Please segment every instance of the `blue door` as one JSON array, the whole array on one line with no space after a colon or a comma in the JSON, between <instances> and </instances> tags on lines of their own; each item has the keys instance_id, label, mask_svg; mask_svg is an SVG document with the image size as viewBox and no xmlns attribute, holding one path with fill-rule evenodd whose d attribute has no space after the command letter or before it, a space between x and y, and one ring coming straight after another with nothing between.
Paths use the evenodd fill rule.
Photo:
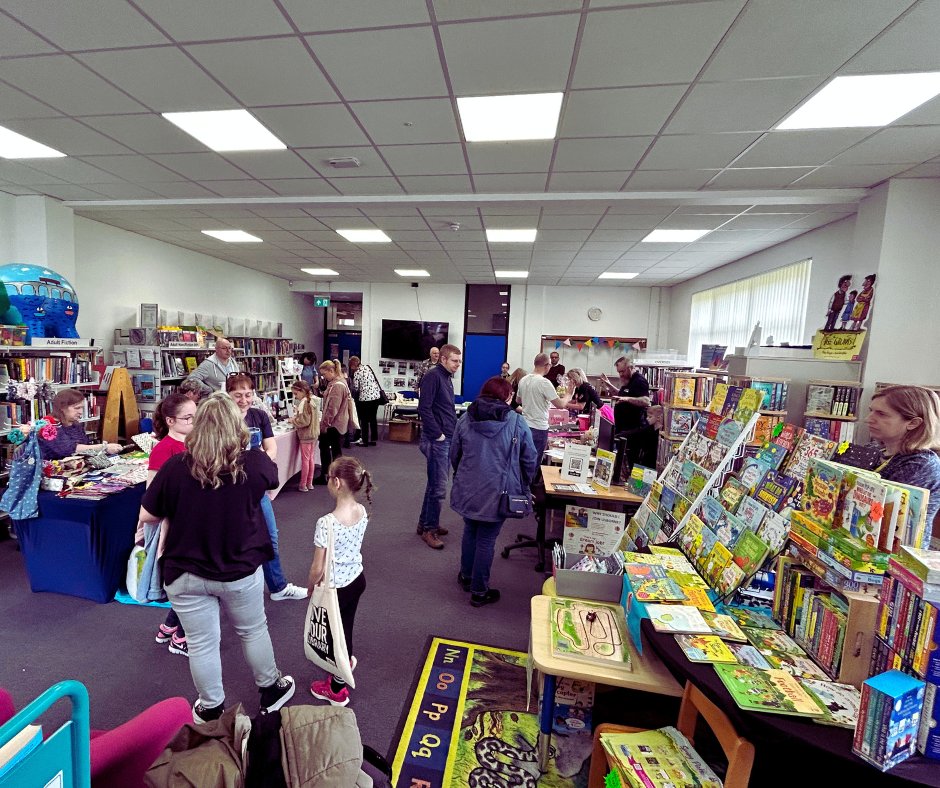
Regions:
<instances>
[{"instance_id":1,"label":"blue door","mask_svg":"<svg viewBox=\"0 0 940 788\"><path fill-rule=\"evenodd\" d=\"M463 401L471 401L477 397L486 380L501 373L501 364L505 361L507 349L507 339L505 335L482 334L469 334L465 336L462 369L462 395L456 399Z\"/></svg>"}]
</instances>

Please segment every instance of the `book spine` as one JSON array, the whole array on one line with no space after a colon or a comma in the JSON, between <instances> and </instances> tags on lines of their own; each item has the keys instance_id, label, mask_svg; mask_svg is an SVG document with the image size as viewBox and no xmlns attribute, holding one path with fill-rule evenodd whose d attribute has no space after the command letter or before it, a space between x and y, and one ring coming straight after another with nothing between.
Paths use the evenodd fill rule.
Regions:
<instances>
[{"instance_id":1,"label":"book spine","mask_svg":"<svg viewBox=\"0 0 940 788\"><path fill-rule=\"evenodd\" d=\"M877 626L876 633L882 637L886 636L888 622L890 618L894 588L893 579L890 575L886 575L881 589L880 596L879 607L877 615Z\"/></svg>"},{"instance_id":2,"label":"book spine","mask_svg":"<svg viewBox=\"0 0 940 788\"><path fill-rule=\"evenodd\" d=\"M918 631L924 611L924 601L918 598L914 598L913 603L913 611L910 624L905 635L903 650L903 654L905 662L912 663L914 654L913 655L912 646L916 639Z\"/></svg>"},{"instance_id":3,"label":"book spine","mask_svg":"<svg viewBox=\"0 0 940 788\"><path fill-rule=\"evenodd\" d=\"M899 601L898 616L890 634L889 640L889 644L893 649L897 650L901 639L904 626L907 619L911 596L909 589L902 588L902 596Z\"/></svg>"},{"instance_id":4,"label":"book spine","mask_svg":"<svg viewBox=\"0 0 940 788\"><path fill-rule=\"evenodd\" d=\"M937 618L938 611L934 605L929 604L927 614L927 620L924 626L920 643L917 652L915 669L922 675L927 674L930 652L930 646L933 641Z\"/></svg>"},{"instance_id":5,"label":"book spine","mask_svg":"<svg viewBox=\"0 0 940 788\"><path fill-rule=\"evenodd\" d=\"M869 709L872 692L871 687L867 684L863 683L861 687L859 706L859 710L853 740L853 749L861 753L869 724Z\"/></svg>"}]
</instances>

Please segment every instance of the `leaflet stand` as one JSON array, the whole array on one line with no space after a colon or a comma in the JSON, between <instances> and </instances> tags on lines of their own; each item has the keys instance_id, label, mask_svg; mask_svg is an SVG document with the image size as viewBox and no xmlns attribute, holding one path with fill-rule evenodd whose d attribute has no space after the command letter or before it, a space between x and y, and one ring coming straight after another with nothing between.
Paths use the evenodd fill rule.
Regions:
<instances>
[{"instance_id":1,"label":"leaflet stand","mask_svg":"<svg viewBox=\"0 0 940 788\"><path fill-rule=\"evenodd\" d=\"M71 718L28 754L6 774L0 778L0 788L12 788L16 786L43 786L47 788L90 788L90 730L88 693L83 684L73 679L59 682L41 694L0 728L0 747L8 742L27 725L33 722L50 707L64 696L70 696L72 707Z\"/></svg>"}]
</instances>

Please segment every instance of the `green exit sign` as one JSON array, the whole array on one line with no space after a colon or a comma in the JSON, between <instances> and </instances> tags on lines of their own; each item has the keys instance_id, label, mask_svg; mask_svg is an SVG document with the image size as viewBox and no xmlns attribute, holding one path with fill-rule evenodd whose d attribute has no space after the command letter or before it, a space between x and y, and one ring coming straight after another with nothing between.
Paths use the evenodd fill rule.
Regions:
<instances>
[{"instance_id":1,"label":"green exit sign","mask_svg":"<svg viewBox=\"0 0 940 788\"><path fill-rule=\"evenodd\" d=\"M314 296L314 303L315 307L328 307L330 303L330 298L327 296Z\"/></svg>"}]
</instances>

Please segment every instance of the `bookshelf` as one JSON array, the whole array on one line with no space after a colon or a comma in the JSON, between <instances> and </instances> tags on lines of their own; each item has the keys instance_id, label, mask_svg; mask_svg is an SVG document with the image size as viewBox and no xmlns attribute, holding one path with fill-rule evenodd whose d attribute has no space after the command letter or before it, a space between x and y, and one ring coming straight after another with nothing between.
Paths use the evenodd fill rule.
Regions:
<instances>
[{"instance_id":1,"label":"bookshelf","mask_svg":"<svg viewBox=\"0 0 940 788\"><path fill-rule=\"evenodd\" d=\"M761 446L772 436L774 427L785 422L787 413L790 379L766 376L730 375L728 379L729 385L756 388L764 392L763 406L760 410L760 416L755 427L754 436L748 445L755 446Z\"/></svg>"},{"instance_id":2,"label":"bookshelf","mask_svg":"<svg viewBox=\"0 0 940 788\"><path fill-rule=\"evenodd\" d=\"M804 415L804 426L810 432L840 443L845 441L852 442L855 436L855 423L858 419L858 413L862 392L862 384L843 381L821 380L809 380L807 384L807 400Z\"/></svg>"},{"instance_id":3,"label":"bookshelf","mask_svg":"<svg viewBox=\"0 0 940 788\"><path fill-rule=\"evenodd\" d=\"M295 345L291 339L247 336L228 336L227 338L233 345L237 361L243 370L253 376L258 394L279 392L279 360L292 357L295 351Z\"/></svg>"},{"instance_id":4,"label":"bookshelf","mask_svg":"<svg viewBox=\"0 0 940 788\"><path fill-rule=\"evenodd\" d=\"M663 427L660 433L657 454L657 470L660 471L677 452L681 444L694 427L699 415L705 411L713 393L717 376L712 373L693 373L689 369L672 369L664 371L662 376L660 398L663 409Z\"/></svg>"}]
</instances>

